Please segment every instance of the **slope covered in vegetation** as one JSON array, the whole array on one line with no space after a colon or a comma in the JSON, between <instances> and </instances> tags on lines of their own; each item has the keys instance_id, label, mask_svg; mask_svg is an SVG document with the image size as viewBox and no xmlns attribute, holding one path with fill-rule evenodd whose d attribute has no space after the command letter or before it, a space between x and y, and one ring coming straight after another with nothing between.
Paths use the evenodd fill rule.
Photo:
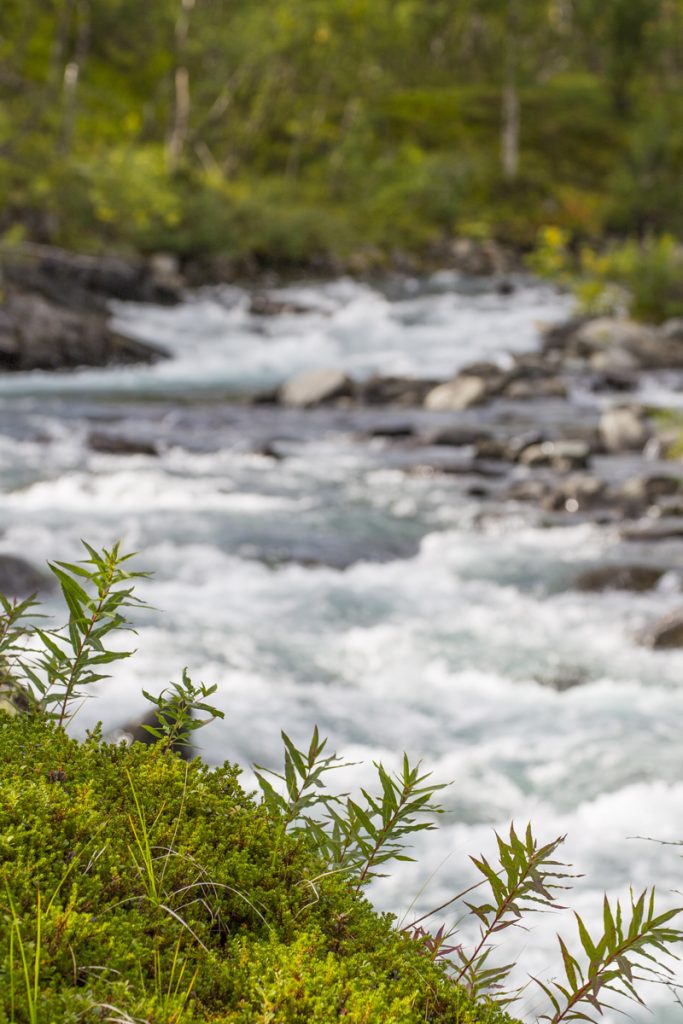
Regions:
<instances>
[{"instance_id":1,"label":"slope covered in vegetation","mask_svg":"<svg viewBox=\"0 0 683 1024\"><path fill-rule=\"evenodd\" d=\"M0 933L0 1022L143 1021L159 1024L190 1022L329 1024L333 1021L366 1022L504 1024L507 1015L490 1003L474 1004L412 940L401 934L340 876L319 877L323 867L306 839L293 837L240 787L234 765L211 771L197 760L189 764L159 748L102 744L97 736L81 744L42 721L0 714L0 905L4 923Z\"/></svg>"},{"instance_id":2,"label":"slope covered in vegetation","mask_svg":"<svg viewBox=\"0 0 683 1024\"><path fill-rule=\"evenodd\" d=\"M7 0L0 10L0 128L0 231L77 248L169 249L184 255L215 253L231 259L294 263L332 257L345 259L362 248L423 250L454 234L497 237L523 246L532 243L540 226L555 225L587 238L607 232L683 232L680 168L683 149L683 4L678 0L465 0L456 4L439 0L149 0Z\"/></svg>"}]
</instances>

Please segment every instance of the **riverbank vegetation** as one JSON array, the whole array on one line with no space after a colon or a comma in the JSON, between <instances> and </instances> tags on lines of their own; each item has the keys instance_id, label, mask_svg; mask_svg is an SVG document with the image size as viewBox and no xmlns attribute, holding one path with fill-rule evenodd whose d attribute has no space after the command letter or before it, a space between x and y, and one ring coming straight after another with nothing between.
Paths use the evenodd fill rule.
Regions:
<instances>
[{"instance_id":1,"label":"riverbank vegetation","mask_svg":"<svg viewBox=\"0 0 683 1024\"><path fill-rule=\"evenodd\" d=\"M437 252L453 236L497 239L525 249L534 246L539 230L549 225L591 242L609 235L680 234L683 228L680 170L683 147L683 5L680 0L468 0L458 4L412 0L272 0L155 0L143 6L128 0L7 0L0 12L0 124L0 230L10 239L25 238L84 250L173 251L184 257L219 257L233 265L379 265L393 252Z\"/></svg>"},{"instance_id":2,"label":"riverbank vegetation","mask_svg":"<svg viewBox=\"0 0 683 1024\"><path fill-rule=\"evenodd\" d=\"M490 958L498 935L533 910L553 910L574 876L556 855L563 836L542 845L528 829L498 837L498 861L472 857L481 883L399 928L393 916L376 913L365 895L369 880L393 861L404 859L411 834L434 827L435 797L443 788L406 758L396 775L376 764L376 783L354 799L327 786L327 776L341 765L315 730L309 747L301 750L284 734L284 770L256 769L260 800L242 790L234 764L210 769L198 759L182 759L196 729L222 714L206 702L216 688L194 685L188 677L159 696L147 695L155 710L154 745L104 742L100 726L80 743L64 729L108 663L130 654L110 649L109 634L127 626L124 611L138 605L132 575L117 547L100 553L89 547L84 563L51 565L68 608L66 626L49 630L30 620L35 604L3 598L0 634L3 703L0 718L0 1017L1 1024L46 1024L50 1021L117 1021L126 1024L183 1024L190 1021L241 1024L328 1024L335 1020L366 1024L380 1021L507 1024L507 1007L518 993L505 990L512 964L495 966ZM535 982L548 1005L548 1021L593 1020L616 992L639 1001L639 980L671 978L665 961L681 938L672 923L679 910L655 911L654 893L633 896L625 908L604 899L602 934L592 937L579 917L579 946L560 940L560 979ZM457 933L430 925L454 905L475 915L480 931L469 949Z\"/></svg>"},{"instance_id":3,"label":"riverbank vegetation","mask_svg":"<svg viewBox=\"0 0 683 1024\"><path fill-rule=\"evenodd\" d=\"M592 315L629 316L637 320L658 324L683 316L683 246L670 234L609 242L598 247L589 243L574 243L569 232L556 228L546 228L540 232L537 246L527 261L530 268L540 274L562 284L575 292L582 312Z\"/></svg>"}]
</instances>

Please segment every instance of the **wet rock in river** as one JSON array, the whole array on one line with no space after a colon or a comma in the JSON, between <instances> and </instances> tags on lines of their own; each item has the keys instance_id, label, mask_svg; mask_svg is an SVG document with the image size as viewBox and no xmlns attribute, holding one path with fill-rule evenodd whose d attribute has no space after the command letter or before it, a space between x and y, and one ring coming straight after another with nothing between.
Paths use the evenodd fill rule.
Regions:
<instances>
[{"instance_id":1,"label":"wet rock in river","mask_svg":"<svg viewBox=\"0 0 683 1024\"><path fill-rule=\"evenodd\" d=\"M539 673L535 676L535 680L538 684L549 688L561 693L590 682L590 673L585 669L578 666L560 665L555 668Z\"/></svg>"},{"instance_id":2,"label":"wet rock in river","mask_svg":"<svg viewBox=\"0 0 683 1024\"><path fill-rule=\"evenodd\" d=\"M666 341L683 342L683 316L669 319L662 324L660 328L660 334Z\"/></svg>"},{"instance_id":3,"label":"wet rock in river","mask_svg":"<svg viewBox=\"0 0 683 1024\"><path fill-rule=\"evenodd\" d=\"M89 448L94 451L100 453L119 455L135 455L158 456L158 450L155 444L141 440L97 431L93 431L88 435L87 442Z\"/></svg>"},{"instance_id":4,"label":"wet rock in river","mask_svg":"<svg viewBox=\"0 0 683 1024\"><path fill-rule=\"evenodd\" d=\"M429 392L437 385L439 381L376 375L364 381L355 384L355 396L361 403L369 405L396 405L408 407L420 406Z\"/></svg>"},{"instance_id":5,"label":"wet rock in river","mask_svg":"<svg viewBox=\"0 0 683 1024\"><path fill-rule=\"evenodd\" d=\"M485 439L475 445L476 457L509 462L516 462L524 450L534 445L539 445L548 439L544 432L532 429L520 434L515 433L506 437L493 437Z\"/></svg>"},{"instance_id":6,"label":"wet rock in river","mask_svg":"<svg viewBox=\"0 0 683 1024\"><path fill-rule=\"evenodd\" d=\"M50 591L54 588L53 579L33 567L30 563L23 559L12 555L0 555L0 593L10 597L26 597L34 593Z\"/></svg>"},{"instance_id":7,"label":"wet rock in river","mask_svg":"<svg viewBox=\"0 0 683 1024\"><path fill-rule=\"evenodd\" d=\"M283 384L279 390L279 399L282 404L293 407L302 408L317 406L345 397L351 397L353 387L351 379L341 370L329 368L304 371L291 378Z\"/></svg>"},{"instance_id":8,"label":"wet rock in river","mask_svg":"<svg viewBox=\"0 0 683 1024\"><path fill-rule=\"evenodd\" d=\"M645 476L637 476L626 481L618 490L618 495L628 503L633 503L639 505L648 505L656 503L659 499L675 495L681 491L681 483L679 479L673 476L660 474Z\"/></svg>"},{"instance_id":9,"label":"wet rock in river","mask_svg":"<svg viewBox=\"0 0 683 1024\"><path fill-rule=\"evenodd\" d=\"M127 338L110 329L105 315L97 312L78 312L60 307L37 295L13 293L7 298L0 323L0 371L63 370L84 366L99 367L113 364L152 363L167 357L167 353L160 348Z\"/></svg>"},{"instance_id":10,"label":"wet rock in river","mask_svg":"<svg viewBox=\"0 0 683 1024\"><path fill-rule=\"evenodd\" d=\"M587 359L593 369L611 371L643 369L671 369L683 367L683 350L675 321L670 321L661 328L621 318L599 317L585 323L565 335L565 354Z\"/></svg>"},{"instance_id":11,"label":"wet rock in river","mask_svg":"<svg viewBox=\"0 0 683 1024\"><path fill-rule=\"evenodd\" d=\"M623 590L641 592L654 588L665 574L665 570L645 565L621 565L615 564L601 566L586 570L581 573L575 578L573 585L577 590L597 592L609 590Z\"/></svg>"},{"instance_id":12,"label":"wet rock in river","mask_svg":"<svg viewBox=\"0 0 683 1024\"><path fill-rule=\"evenodd\" d=\"M368 431L368 436L372 438L384 438L390 440L399 440L415 437L415 426L411 423L396 422L376 425Z\"/></svg>"},{"instance_id":13,"label":"wet rock in river","mask_svg":"<svg viewBox=\"0 0 683 1024\"><path fill-rule=\"evenodd\" d=\"M544 398L567 398L568 394L566 385L558 377L547 377L549 378L524 380L520 379L510 381L503 389L503 395L512 400L530 400Z\"/></svg>"},{"instance_id":14,"label":"wet rock in river","mask_svg":"<svg viewBox=\"0 0 683 1024\"><path fill-rule=\"evenodd\" d=\"M604 505L607 492L607 487L604 481L590 473L573 473L561 481L555 484L542 496L541 503L543 508L548 511L564 511L572 513L576 513L598 508Z\"/></svg>"},{"instance_id":15,"label":"wet rock in river","mask_svg":"<svg viewBox=\"0 0 683 1024\"><path fill-rule=\"evenodd\" d=\"M561 323L540 327L543 339L543 353L552 353L564 350L569 342L583 326L593 319L589 316L584 315L573 317Z\"/></svg>"},{"instance_id":16,"label":"wet rock in river","mask_svg":"<svg viewBox=\"0 0 683 1024\"><path fill-rule=\"evenodd\" d=\"M641 451L651 435L651 431L646 422L641 410L634 407L621 407L606 410L601 417L599 427L600 435L606 449L611 452L632 451Z\"/></svg>"},{"instance_id":17,"label":"wet rock in river","mask_svg":"<svg viewBox=\"0 0 683 1024\"><path fill-rule=\"evenodd\" d=\"M654 329L631 320L613 317L598 317L585 322L567 337L568 344L577 354L589 357L608 348L620 349L625 352L636 352L644 342L652 338L655 333Z\"/></svg>"},{"instance_id":18,"label":"wet rock in river","mask_svg":"<svg viewBox=\"0 0 683 1024\"><path fill-rule=\"evenodd\" d=\"M463 374L453 380L441 384L429 391L424 401L425 408L434 411L462 411L471 407L485 403L489 398L499 390L499 382L492 387L491 380L483 377L467 374Z\"/></svg>"},{"instance_id":19,"label":"wet rock in river","mask_svg":"<svg viewBox=\"0 0 683 1024\"><path fill-rule=\"evenodd\" d=\"M667 615L653 623L640 637L641 641L656 649L666 649L683 647L683 610Z\"/></svg>"},{"instance_id":20,"label":"wet rock in river","mask_svg":"<svg viewBox=\"0 0 683 1024\"><path fill-rule=\"evenodd\" d=\"M444 427L429 434L425 437L425 443L429 445L449 447L462 447L482 444L492 440L490 433L477 426L458 425Z\"/></svg>"},{"instance_id":21,"label":"wet rock in river","mask_svg":"<svg viewBox=\"0 0 683 1024\"><path fill-rule=\"evenodd\" d=\"M505 491L503 496L506 500L526 502L531 502L540 504L548 497L549 489L548 481L537 478L531 477L529 478L513 481Z\"/></svg>"},{"instance_id":22,"label":"wet rock in river","mask_svg":"<svg viewBox=\"0 0 683 1024\"><path fill-rule=\"evenodd\" d=\"M513 450L511 441L503 438L488 437L474 443L474 449L476 457L486 459L502 461L514 461L518 453Z\"/></svg>"},{"instance_id":23,"label":"wet rock in river","mask_svg":"<svg viewBox=\"0 0 683 1024\"><path fill-rule=\"evenodd\" d=\"M615 345L593 353L589 360L590 369L607 374L622 374L639 370L639 362L636 356L626 349Z\"/></svg>"},{"instance_id":24,"label":"wet rock in river","mask_svg":"<svg viewBox=\"0 0 683 1024\"><path fill-rule=\"evenodd\" d=\"M256 293L251 298L249 306L249 313L254 316L263 317L271 317L288 314L301 315L313 311L310 307L285 299L280 298L264 293Z\"/></svg>"},{"instance_id":25,"label":"wet rock in river","mask_svg":"<svg viewBox=\"0 0 683 1024\"><path fill-rule=\"evenodd\" d=\"M513 359L513 366L510 372L511 379L541 379L554 376L561 365L561 355L555 351L548 351L540 353L532 352L515 355Z\"/></svg>"},{"instance_id":26,"label":"wet rock in river","mask_svg":"<svg viewBox=\"0 0 683 1024\"><path fill-rule=\"evenodd\" d=\"M622 370L611 370L598 373L591 379L589 384L590 390L595 393L608 392L612 391L617 392L630 392L637 389L639 380L637 372L633 372Z\"/></svg>"},{"instance_id":27,"label":"wet rock in river","mask_svg":"<svg viewBox=\"0 0 683 1024\"><path fill-rule=\"evenodd\" d=\"M683 520L675 517L662 517L650 521L646 520L632 524L625 525L620 531L620 535L623 540L640 542L655 541L663 541L683 539Z\"/></svg>"},{"instance_id":28,"label":"wet rock in river","mask_svg":"<svg viewBox=\"0 0 683 1024\"><path fill-rule=\"evenodd\" d=\"M590 446L583 440L558 440L556 441L547 441L526 447L519 455L519 462L532 468L543 466L548 466L560 472L566 472L587 467L590 455Z\"/></svg>"},{"instance_id":29,"label":"wet rock in river","mask_svg":"<svg viewBox=\"0 0 683 1024\"><path fill-rule=\"evenodd\" d=\"M657 517L683 517L683 492L680 491L674 494L659 496L648 510L649 515Z\"/></svg>"}]
</instances>

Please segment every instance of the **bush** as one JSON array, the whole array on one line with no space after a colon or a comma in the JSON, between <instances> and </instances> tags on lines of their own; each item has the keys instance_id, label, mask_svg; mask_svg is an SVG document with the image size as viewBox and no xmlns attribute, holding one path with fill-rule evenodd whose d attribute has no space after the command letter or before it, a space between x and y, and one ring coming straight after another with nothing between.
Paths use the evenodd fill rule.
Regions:
<instances>
[{"instance_id":1,"label":"bush","mask_svg":"<svg viewBox=\"0 0 683 1024\"><path fill-rule=\"evenodd\" d=\"M553 227L543 229L534 252L528 260L530 268L571 288L575 293L584 311L596 314L620 315L627 314L639 320L659 323L669 318L683 315L683 248L672 236L664 235L639 241L634 239L609 244L599 249L585 244L573 250L569 232Z\"/></svg>"},{"instance_id":2,"label":"bush","mask_svg":"<svg viewBox=\"0 0 683 1024\"><path fill-rule=\"evenodd\" d=\"M0 932L0 1021L103 1020L104 1011L151 1022L212 1021L328 1024L342 1014L348 1022L383 1021L504 1022L505 1015L488 1003L476 1008L461 989L447 980L444 968L426 961L418 945L396 931L342 875L316 882L322 865L304 836L293 836L239 787L234 765L210 770L197 759L190 764L155 747L105 745L96 734L81 744L45 721L0 714L0 902L6 925ZM30 1009L34 995L38 1004L34 1018Z\"/></svg>"}]
</instances>

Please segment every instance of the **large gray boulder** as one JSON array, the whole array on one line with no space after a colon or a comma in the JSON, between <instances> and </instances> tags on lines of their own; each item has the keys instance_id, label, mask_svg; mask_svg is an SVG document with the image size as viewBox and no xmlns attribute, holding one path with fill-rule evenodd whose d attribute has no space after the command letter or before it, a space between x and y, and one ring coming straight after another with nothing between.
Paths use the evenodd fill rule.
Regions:
<instances>
[{"instance_id":1,"label":"large gray boulder","mask_svg":"<svg viewBox=\"0 0 683 1024\"><path fill-rule=\"evenodd\" d=\"M630 407L621 407L606 410L601 417L599 427L600 437L606 449L611 452L632 451L641 451L652 434L640 410Z\"/></svg>"},{"instance_id":2,"label":"large gray boulder","mask_svg":"<svg viewBox=\"0 0 683 1024\"><path fill-rule=\"evenodd\" d=\"M152 363L167 357L165 350L120 335L109 327L106 314L96 312L79 312L61 307L35 294L13 293L8 296L4 306L0 310L0 371L61 370L84 366L99 367L113 364Z\"/></svg>"},{"instance_id":3,"label":"large gray boulder","mask_svg":"<svg viewBox=\"0 0 683 1024\"><path fill-rule=\"evenodd\" d=\"M53 578L36 569L28 562L17 556L2 554L0 558L0 593L11 598L23 598L37 592L45 592L54 588Z\"/></svg>"},{"instance_id":4,"label":"large gray boulder","mask_svg":"<svg viewBox=\"0 0 683 1024\"><path fill-rule=\"evenodd\" d=\"M591 366L597 370L664 369L683 367L683 347L679 320L669 321L660 328L621 318L600 317L592 320L579 327L569 340L569 348L576 354L589 359Z\"/></svg>"},{"instance_id":5,"label":"large gray boulder","mask_svg":"<svg viewBox=\"0 0 683 1024\"><path fill-rule=\"evenodd\" d=\"M183 283L176 258L167 254L159 254L149 260L130 260L114 255L85 255L47 246L25 246L14 253L4 254L2 270L7 283L20 290L39 294L50 302L66 308L106 312L106 306L109 299L167 304L181 302Z\"/></svg>"},{"instance_id":6,"label":"large gray boulder","mask_svg":"<svg viewBox=\"0 0 683 1024\"><path fill-rule=\"evenodd\" d=\"M282 404L293 407L304 408L328 403L352 395L353 385L351 380L342 370L330 368L304 371L291 378L283 384L279 390L279 399Z\"/></svg>"},{"instance_id":7,"label":"large gray boulder","mask_svg":"<svg viewBox=\"0 0 683 1024\"><path fill-rule=\"evenodd\" d=\"M643 342L651 339L656 335L656 331L652 328L632 320L612 317L598 317L580 325L573 334L572 341L586 355L612 347L628 351L636 351Z\"/></svg>"}]
</instances>

